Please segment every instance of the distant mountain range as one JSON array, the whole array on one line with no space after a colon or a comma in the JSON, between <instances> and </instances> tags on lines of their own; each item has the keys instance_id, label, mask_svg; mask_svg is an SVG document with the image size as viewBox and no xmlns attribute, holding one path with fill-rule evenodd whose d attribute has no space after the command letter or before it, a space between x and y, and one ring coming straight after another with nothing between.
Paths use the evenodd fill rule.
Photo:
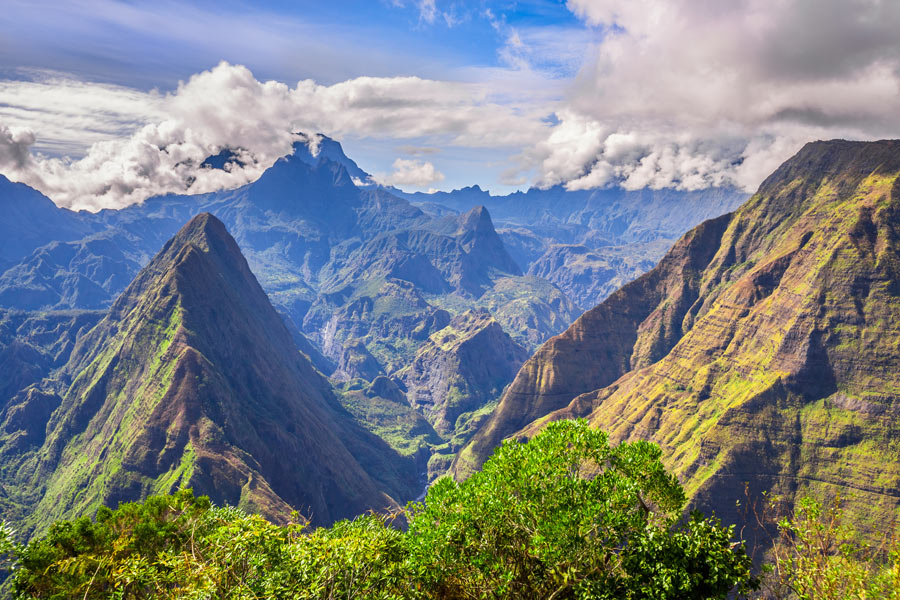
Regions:
<instances>
[{"instance_id":1,"label":"distant mountain range","mask_svg":"<svg viewBox=\"0 0 900 600\"><path fill-rule=\"evenodd\" d=\"M239 189L202 195L157 197L120 210L72 213L31 189L0 178L0 429L2 502L8 515L38 510L28 523L37 528L51 518L78 514L98 504L191 484L220 501L239 503L273 516L291 508L307 510L314 521L324 523L367 507L382 508L418 495L426 481L442 473L488 415L528 354L619 284L643 272L685 228L737 206L746 195L721 189L693 192L604 190L568 193L558 188L494 198L474 188L424 196L380 188L328 137L307 136L256 181ZM207 160L207 168L222 168L237 155L225 152ZM303 474L303 483L291 482L287 469Z\"/></svg>"}]
</instances>

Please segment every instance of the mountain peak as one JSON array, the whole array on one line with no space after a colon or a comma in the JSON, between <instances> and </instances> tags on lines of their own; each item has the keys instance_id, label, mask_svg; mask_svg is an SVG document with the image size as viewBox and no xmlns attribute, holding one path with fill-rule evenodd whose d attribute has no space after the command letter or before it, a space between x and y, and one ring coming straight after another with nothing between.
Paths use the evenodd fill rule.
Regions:
<instances>
[{"instance_id":1,"label":"mountain peak","mask_svg":"<svg viewBox=\"0 0 900 600\"><path fill-rule=\"evenodd\" d=\"M299 132L295 134L298 138L293 145L293 155L303 161L314 166L320 162L326 160L342 165L352 178L363 181L367 181L370 175L359 167L356 162L349 158L344 152L339 142L321 133L309 134Z\"/></svg>"},{"instance_id":2,"label":"mountain peak","mask_svg":"<svg viewBox=\"0 0 900 600\"><path fill-rule=\"evenodd\" d=\"M461 215L459 219L460 226L459 227L460 231L471 231L477 233L485 233L495 231L490 214L487 208L482 205L474 207L467 212Z\"/></svg>"},{"instance_id":3,"label":"mountain peak","mask_svg":"<svg viewBox=\"0 0 900 600\"><path fill-rule=\"evenodd\" d=\"M483 260L490 256L490 263L507 272L517 275L522 275L521 269L509 255L494 227L493 223L487 208L481 204L458 217L458 227L457 234L463 247L469 252Z\"/></svg>"},{"instance_id":4,"label":"mountain peak","mask_svg":"<svg viewBox=\"0 0 900 600\"><path fill-rule=\"evenodd\" d=\"M519 372L489 420L457 457L457 476L480 464L503 438L529 436L552 419L584 417L615 441L643 439L661 444L666 461L697 506L731 523L744 524L748 514L735 508L765 491L788 499L846 494L845 515L858 524L880 523L893 528L900 503L900 474L889 450L900 434L897 341L900 329L900 141L865 143L836 140L808 144L771 175L754 196L735 212L703 223L683 236L652 271L626 285L579 318L567 331L547 341Z\"/></svg>"},{"instance_id":5,"label":"mountain peak","mask_svg":"<svg viewBox=\"0 0 900 600\"><path fill-rule=\"evenodd\" d=\"M190 219L174 237L173 242L176 246L191 243L198 245L205 250L209 248L212 243L236 244L223 223L211 213L203 212Z\"/></svg>"},{"instance_id":6,"label":"mountain peak","mask_svg":"<svg viewBox=\"0 0 900 600\"><path fill-rule=\"evenodd\" d=\"M294 508L319 525L369 510L397 506L389 496L410 497L416 478L387 445L365 431L342 412L327 383L301 353L222 222L207 212L192 218L145 267L96 327L80 339L65 369L73 381L48 427L46 446L34 450L39 472L47 479L46 494L36 505L32 525L40 526L44 519L86 514L101 503L136 500L150 491L167 493L180 486L190 486L217 502L244 506L277 521L285 520ZM107 458L79 462L83 456ZM390 481L382 485L381 473Z\"/></svg>"}]
</instances>

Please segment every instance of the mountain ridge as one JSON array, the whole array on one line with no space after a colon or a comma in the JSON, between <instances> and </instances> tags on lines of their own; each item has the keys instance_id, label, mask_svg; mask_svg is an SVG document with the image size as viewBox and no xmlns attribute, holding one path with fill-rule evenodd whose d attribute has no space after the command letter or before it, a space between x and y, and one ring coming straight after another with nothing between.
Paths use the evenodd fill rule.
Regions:
<instances>
[{"instance_id":1,"label":"mountain ridge","mask_svg":"<svg viewBox=\"0 0 900 600\"><path fill-rule=\"evenodd\" d=\"M34 466L35 476L44 480L30 524L45 525L47 519L84 514L88 508L189 486L219 502L244 506L278 521L286 521L294 508L319 525L370 510L397 506L385 489L402 499L414 494L417 484L412 465L403 461L381 441L359 427L332 396L329 385L300 352L222 223L207 213L194 217L138 276L96 327L80 338L65 369L72 381L47 426L47 440L20 464ZM390 486L369 474L381 468Z\"/></svg>"},{"instance_id":2,"label":"mountain ridge","mask_svg":"<svg viewBox=\"0 0 900 600\"><path fill-rule=\"evenodd\" d=\"M893 341L900 338L900 141L861 143L836 141L810 143L766 179L753 197L736 212L707 222L685 235L658 266L587 313L565 332L549 341L524 365L492 417L460 455L454 470L461 476L480 463L492 444L504 437L529 437L551 419L585 417L615 440L647 439L661 444L668 462L701 509L712 510L729 522L747 523L735 502L746 502L743 482L748 482L751 500L766 490L792 503L805 494L828 497L844 490L847 514L869 535L895 519L900 500L900 473L892 440L900 434L896 366L900 352ZM641 290L657 294L646 309L629 321L622 312ZM672 277L671 265L680 260L694 263L683 278ZM523 425L510 417L525 410L532 421ZM579 368L593 372L576 379ZM615 339L623 340L607 353ZM619 325L619 338L611 337Z\"/></svg>"}]
</instances>

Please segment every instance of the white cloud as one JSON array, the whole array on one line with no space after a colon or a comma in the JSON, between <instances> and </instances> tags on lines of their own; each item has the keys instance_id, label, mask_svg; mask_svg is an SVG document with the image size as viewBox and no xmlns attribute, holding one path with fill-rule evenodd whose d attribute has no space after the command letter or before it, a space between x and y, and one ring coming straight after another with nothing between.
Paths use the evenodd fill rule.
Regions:
<instances>
[{"instance_id":1,"label":"white cloud","mask_svg":"<svg viewBox=\"0 0 900 600\"><path fill-rule=\"evenodd\" d=\"M166 117L160 108L161 96L153 92L143 92L120 86L105 84L88 84L60 73L24 70L17 73L25 79L15 80L0 80L0 121L9 125L41 132L35 143L34 149L53 154L78 155L93 142L130 135L145 124Z\"/></svg>"},{"instance_id":2,"label":"white cloud","mask_svg":"<svg viewBox=\"0 0 900 600\"><path fill-rule=\"evenodd\" d=\"M687 189L732 183L751 191L770 172L809 140L839 137L869 139L900 136L900 11L900 3L887 0L724 0L715 3L686 0L568 0L569 8L595 29L599 40L590 61L583 67L548 139L521 154L521 169L537 167L540 185L566 184L571 190L617 182L627 187L675 187Z\"/></svg>"},{"instance_id":3,"label":"white cloud","mask_svg":"<svg viewBox=\"0 0 900 600\"><path fill-rule=\"evenodd\" d=\"M583 189L616 183L632 189L641 187L694 189L730 183L750 190L806 141L839 137L868 139L900 136L900 3L887 0L734 0L569 0L567 6L586 23L583 31L510 26L500 12L481 12L500 36L499 65L454 69L451 81L408 77L358 77L327 86L306 78L295 85L257 80L247 68L224 63L190 78L171 93L147 92L112 85L87 83L51 73L29 74L25 81L0 81L0 172L38 188L63 206L93 209L122 206L161 193L196 193L237 186L252 180L289 149L296 131L322 132L338 139L378 140L395 148L414 143L382 180L424 188L444 177L432 164L416 158L441 148L441 164L452 179L451 147L516 155L512 163L498 164L506 182ZM225 148L241 148L244 166L227 171L197 168L204 158ZM437 23L455 5L437 0L406 2L425 22ZM124 24L147 20L127 6L113 16Z\"/></svg>"},{"instance_id":4,"label":"white cloud","mask_svg":"<svg viewBox=\"0 0 900 600\"><path fill-rule=\"evenodd\" d=\"M419 11L419 15L421 20L429 24L433 24L437 18L438 14L439 14L435 4L435 0L418 0L417 4Z\"/></svg>"},{"instance_id":5,"label":"white cloud","mask_svg":"<svg viewBox=\"0 0 900 600\"><path fill-rule=\"evenodd\" d=\"M421 161L413 159L407 159L397 158L393 164L393 172L387 175L383 174L377 174L372 177L379 184L390 186L410 186L420 188L425 188L433 184L444 180L445 176L429 161Z\"/></svg>"},{"instance_id":6,"label":"white cloud","mask_svg":"<svg viewBox=\"0 0 900 600\"><path fill-rule=\"evenodd\" d=\"M6 127L0 137L0 172L35 187L63 206L89 210L126 205L162 193L199 193L235 187L254 180L279 157L289 152L297 131L322 132L337 138L348 135L386 139L427 139L446 145L474 147L519 147L540 138L548 126L522 108L494 103L480 85L427 80L415 77L374 78L365 76L326 87L307 79L292 87L276 81L259 82L246 67L224 64L193 76L170 94L147 93L56 79L5 83L0 92L20 112L1 115ZM77 159L25 152L32 144L38 148L44 135L77 145L76 132L93 130L96 138ZM244 166L228 171L198 168L202 160L224 148L240 148ZM437 171L397 163L395 181L440 181L444 176ZM60 106L70 89L76 102ZM106 131L94 126L111 115ZM99 112L92 105L92 100L103 103Z\"/></svg>"}]
</instances>

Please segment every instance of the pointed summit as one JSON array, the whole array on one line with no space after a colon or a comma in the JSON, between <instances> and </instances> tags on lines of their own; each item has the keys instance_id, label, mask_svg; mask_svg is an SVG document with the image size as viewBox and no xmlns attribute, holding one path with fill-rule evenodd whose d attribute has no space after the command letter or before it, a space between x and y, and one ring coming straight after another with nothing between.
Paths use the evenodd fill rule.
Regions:
<instances>
[{"instance_id":1,"label":"pointed summit","mask_svg":"<svg viewBox=\"0 0 900 600\"><path fill-rule=\"evenodd\" d=\"M483 263L515 275L522 275L522 270L508 253L500 237L495 230L491 217L487 208L483 206L477 206L459 216L457 234L464 249Z\"/></svg>"},{"instance_id":2,"label":"pointed summit","mask_svg":"<svg viewBox=\"0 0 900 600\"><path fill-rule=\"evenodd\" d=\"M315 165L323 160L327 160L343 166L351 178L364 182L369 181L370 175L360 168L355 161L346 156L340 143L333 139L322 134L312 134L296 133L300 140L293 143L293 155L311 165Z\"/></svg>"},{"instance_id":3,"label":"pointed summit","mask_svg":"<svg viewBox=\"0 0 900 600\"><path fill-rule=\"evenodd\" d=\"M219 503L237 504L283 522L295 508L318 524L396 505L391 496L402 500L414 494L415 476L387 445L360 428L335 400L327 382L295 347L291 335L252 274L234 240L215 216L197 215L172 238L115 303L106 317L79 341L66 368L73 382L47 426L46 442L21 460L32 468L23 470L46 482L45 493L35 501L31 526L40 526L50 519L88 514L98 506L189 486Z\"/></svg>"}]
</instances>

